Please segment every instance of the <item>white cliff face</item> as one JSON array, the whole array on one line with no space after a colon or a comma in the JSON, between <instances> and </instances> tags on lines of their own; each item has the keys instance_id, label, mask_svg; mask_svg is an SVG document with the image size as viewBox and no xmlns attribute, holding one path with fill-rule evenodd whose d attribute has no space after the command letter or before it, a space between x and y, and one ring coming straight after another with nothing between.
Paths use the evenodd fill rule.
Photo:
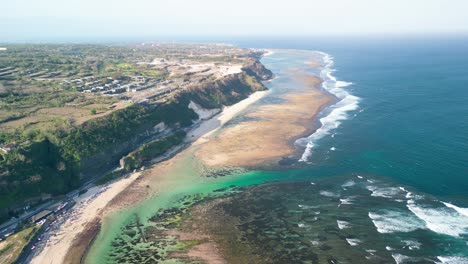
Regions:
<instances>
[{"instance_id":1,"label":"white cliff face","mask_svg":"<svg viewBox=\"0 0 468 264\"><path fill-rule=\"evenodd\" d=\"M200 106L192 101L191 100L188 106L191 109L196 112L199 117L199 120L205 120L209 119L217 114L221 112L221 110L220 108L210 109L206 109Z\"/></svg>"}]
</instances>

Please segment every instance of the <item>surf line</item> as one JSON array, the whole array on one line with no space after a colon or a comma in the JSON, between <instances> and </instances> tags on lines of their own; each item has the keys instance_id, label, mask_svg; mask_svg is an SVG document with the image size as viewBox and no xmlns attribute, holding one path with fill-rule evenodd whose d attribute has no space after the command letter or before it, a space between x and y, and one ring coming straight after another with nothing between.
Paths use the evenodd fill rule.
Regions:
<instances>
[{"instance_id":1,"label":"surf line","mask_svg":"<svg viewBox=\"0 0 468 264\"><path fill-rule=\"evenodd\" d=\"M305 147L305 149L299 161L302 162L307 162L312 153L312 149L317 145L317 141L326 136L341 125L342 121L349 119L349 112L357 110L359 107L360 98L351 94L346 90L344 88L354 84L350 82L340 81L332 74L335 72L333 57L327 53L319 52L322 56L322 61L324 66L320 73L320 77L323 79L322 88L337 98L337 102L324 110L327 114L323 117L319 119L320 126L316 131L306 138L298 139L296 142L297 145Z\"/></svg>"}]
</instances>

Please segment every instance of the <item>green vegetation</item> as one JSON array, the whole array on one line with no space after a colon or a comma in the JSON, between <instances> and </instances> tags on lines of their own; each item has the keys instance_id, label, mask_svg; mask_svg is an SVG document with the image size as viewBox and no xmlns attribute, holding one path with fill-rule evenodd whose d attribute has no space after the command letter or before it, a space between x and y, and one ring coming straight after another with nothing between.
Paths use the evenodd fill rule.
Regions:
<instances>
[{"instance_id":1,"label":"green vegetation","mask_svg":"<svg viewBox=\"0 0 468 264\"><path fill-rule=\"evenodd\" d=\"M177 132L170 136L146 144L127 157L125 169L105 176L98 183L103 183L121 176L126 171L134 169L183 141L185 134L181 130L191 125L199 116L188 107L190 100L208 109L233 104L245 98L253 92L266 89L259 81L272 74L247 53L240 51L235 57L230 51L221 56L205 56L207 50L188 45L147 46L77 45L6 45L8 51L0 53L0 145L16 142L16 148L0 152L0 220L16 215L26 203L33 205L39 203L43 194L61 195L79 187L88 175L98 175L116 165L119 159L126 155L151 135L155 134L154 126L162 122L167 126ZM227 62L238 63L249 62L243 73L233 74L222 78L212 77L200 78L192 85L189 78L182 74L178 77L163 84L176 86L184 84L163 97L150 97L143 103L141 97L131 101L127 94L108 96L100 95L96 92L91 93L89 88L81 94L79 86L86 86L85 82L96 82L95 86L111 85L115 81L123 86L132 82L142 82L138 76L144 76L160 83L169 77L166 67L157 68L147 63L156 58L170 59L179 62L187 59L192 52L196 54L189 59L211 62ZM102 168L94 168L93 163L104 164Z\"/></svg>"},{"instance_id":2,"label":"green vegetation","mask_svg":"<svg viewBox=\"0 0 468 264\"><path fill-rule=\"evenodd\" d=\"M39 229L36 225L25 229L9 237L4 241L0 242L0 263L8 264L13 263L19 256L24 247L29 243Z\"/></svg>"},{"instance_id":3,"label":"green vegetation","mask_svg":"<svg viewBox=\"0 0 468 264\"><path fill-rule=\"evenodd\" d=\"M252 92L265 90L265 87L253 76L243 73L227 76L225 79L193 86L179 95L180 100L184 100L188 102L191 100L208 109L218 108L223 105L231 105L248 97Z\"/></svg>"},{"instance_id":4,"label":"green vegetation","mask_svg":"<svg viewBox=\"0 0 468 264\"><path fill-rule=\"evenodd\" d=\"M58 131L67 131L72 128L73 123L79 119L84 115L92 115L96 114L96 109L86 110L84 107L91 104L98 105L111 105L119 100L113 97L87 97L80 93L54 91L56 92L48 92L25 94L18 94L14 93L0 94L0 144L12 142L23 142L29 140L37 141L45 138L50 137Z\"/></svg>"},{"instance_id":5,"label":"green vegetation","mask_svg":"<svg viewBox=\"0 0 468 264\"><path fill-rule=\"evenodd\" d=\"M142 166L143 162L148 161L157 156L163 154L171 148L183 142L183 140L185 137L186 133L182 131L178 131L172 135L143 145L143 146L136 151L130 154L124 159L125 163L124 170L130 171L138 168Z\"/></svg>"},{"instance_id":6,"label":"green vegetation","mask_svg":"<svg viewBox=\"0 0 468 264\"><path fill-rule=\"evenodd\" d=\"M0 209L2 209L19 202L27 198L38 197L43 193L58 195L77 187L79 183L77 164L65 159L61 154L59 147L48 140L48 138L38 142L33 142L26 146L13 150L4 156L4 160L0 161L0 166L1 170L0 179L2 183L0 186Z\"/></svg>"},{"instance_id":7,"label":"green vegetation","mask_svg":"<svg viewBox=\"0 0 468 264\"><path fill-rule=\"evenodd\" d=\"M90 120L77 127L71 128L67 131L57 130L52 134L33 142L1 155L0 164L0 210L5 209L19 202L29 198L38 197L43 193L56 195L65 193L79 186L80 182L80 170L87 165L82 162L96 154L112 150L115 146L129 141L137 137L161 122L171 125L189 126L197 117L196 113L180 101L174 101L157 107L138 105L133 105L127 108L116 111L106 116ZM12 135L4 133L0 135L5 140L10 140ZM177 132L178 137L182 136Z\"/></svg>"},{"instance_id":8,"label":"green vegetation","mask_svg":"<svg viewBox=\"0 0 468 264\"><path fill-rule=\"evenodd\" d=\"M162 70L151 68L147 66L138 66L134 64L118 61L107 61L100 72L102 74L110 76L114 76L114 78L121 78L127 76L141 76L155 78L163 78L166 76L166 72Z\"/></svg>"},{"instance_id":9,"label":"green vegetation","mask_svg":"<svg viewBox=\"0 0 468 264\"><path fill-rule=\"evenodd\" d=\"M195 112L179 101L174 101L157 107L145 106L137 104L114 112L107 116L90 120L86 122L81 126L74 129L65 135L59 144L63 152L68 158L72 158L78 162L97 153L108 151L117 144L125 142L152 128L156 124L163 122L169 125L174 125L178 124L184 127L192 124L192 120L198 118Z\"/></svg>"},{"instance_id":10,"label":"green vegetation","mask_svg":"<svg viewBox=\"0 0 468 264\"><path fill-rule=\"evenodd\" d=\"M85 160L90 158L99 153L111 152L117 146L135 139L161 122L172 127L187 127L198 117L194 111L187 106L191 100L207 108L213 108L232 104L245 98L252 92L265 89L254 77L244 74L239 74L213 84L208 84L204 87L196 87L183 91L166 103L158 106L135 104L121 110L117 110L106 116L89 120L80 125L75 127L64 124L62 128L58 126L46 134L30 134L28 138L33 139L29 145L25 145L7 154L3 154L3 160L0 159L0 209L5 209L17 202L46 193L56 195L65 193L79 186L80 182L79 173L86 164ZM138 168L145 161L162 153L171 147L182 142L184 135L181 131L172 136L146 145L132 156L127 163L126 169ZM0 133L0 139L7 143L18 136L5 133Z\"/></svg>"}]
</instances>

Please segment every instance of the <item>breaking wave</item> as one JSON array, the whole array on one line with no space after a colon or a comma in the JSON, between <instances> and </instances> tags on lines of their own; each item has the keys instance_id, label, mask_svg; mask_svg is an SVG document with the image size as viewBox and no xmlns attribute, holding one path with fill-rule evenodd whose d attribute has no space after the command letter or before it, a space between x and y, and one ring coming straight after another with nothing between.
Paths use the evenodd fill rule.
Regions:
<instances>
[{"instance_id":1,"label":"breaking wave","mask_svg":"<svg viewBox=\"0 0 468 264\"><path fill-rule=\"evenodd\" d=\"M425 226L432 231L441 234L443 234L455 237L459 237L463 235L468 235L468 217L460 213L453 208L449 207L437 207L424 205L416 203L414 200L408 200L407 205L408 209L416 215L417 217L425 222Z\"/></svg>"},{"instance_id":2,"label":"breaking wave","mask_svg":"<svg viewBox=\"0 0 468 264\"><path fill-rule=\"evenodd\" d=\"M438 263L447 264L464 264L468 263L468 257L448 256L450 257L444 256L441 256L437 257L440 262L436 262Z\"/></svg>"},{"instance_id":3,"label":"breaking wave","mask_svg":"<svg viewBox=\"0 0 468 264\"><path fill-rule=\"evenodd\" d=\"M333 67L334 64L333 57L325 53L321 53L323 56L323 62L325 65L320 74L320 76L323 80L322 88L332 94L337 98L338 102L330 107L327 115L319 119L321 125L313 134L306 138L297 140L297 143L306 147L305 151L299 161L307 161L311 154L312 150L316 145L318 140L330 134L331 131L339 127L342 121L349 118L348 112L358 109L360 98L351 94L343 88L353 84L349 82L339 81L332 75L335 70Z\"/></svg>"},{"instance_id":4,"label":"breaking wave","mask_svg":"<svg viewBox=\"0 0 468 264\"><path fill-rule=\"evenodd\" d=\"M346 238L347 243L351 246L357 246L360 242L361 244L361 240L357 239Z\"/></svg>"},{"instance_id":5,"label":"breaking wave","mask_svg":"<svg viewBox=\"0 0 468 264\"><path fill-rule=\"evenodd\" d=\"M443 203L446 207L451 208L455 210L460 214L468 217L468 208L461 208L449 203L443 202Z\"/></svg>"},{"instance_id":6,"label":"breaking wave","mask_svg":"<svg viewBox=\"0 0 468 264\"><path fill-rule=\"evenodd\" d=\"M397 211L391 211L387 210L382 212L369 212L368 215L371 220L379 233L410 232L419 229L424 228L424 223L419 219L414 216L410 213L403 212Z\"/></svg>"},{"instance_id":7,"label":"breaking wave","mask_svg":"<svg viewBox=\"0 0 468 264\"><path fill-rule=\"evenodd\" d=\"M334 193L329 191L320 191L320 193L319 191L320 195L327 197L335 198L339 197L339 194Z\"/></svg>"},{"instance_id":8,"label":"breaking wave","mask_svg":"<svg viewBox=\"0 0 468 264\"><path fill-rule=\"evenodd\" d=\"M350 228L350 223L345 221L337 220L337 224L338 228L342 230L343 229Z\"/></svg>"},{"instance_id":9,"label":"breaking wave","mask_svg":"<svg viewBox=\"0 0 468 264\"><path fill-rule=\"evenodd\" d=\"M400 188L392 187L382 187L370 186L365 187L370 191L372 192L371 195L372 196L376 197L393 198L401 194L402 192Z\"/></svg>"}]
</instances>

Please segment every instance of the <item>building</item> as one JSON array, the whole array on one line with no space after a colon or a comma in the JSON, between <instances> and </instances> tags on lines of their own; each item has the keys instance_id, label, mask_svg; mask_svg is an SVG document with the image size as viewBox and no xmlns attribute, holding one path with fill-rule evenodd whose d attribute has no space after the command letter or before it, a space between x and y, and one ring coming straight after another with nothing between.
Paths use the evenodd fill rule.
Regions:
<instances>
[{"instance_id":1,"label":"building","mask_svg":"<svg viewBox=\"0 0 468 264\"><path fill-rule=\"evenodd\" d=\"M145 77L141 76L133 76L132 79L132 81L136 82L140 84L145 83L146 80Z\"/></svg>"}]
</instances>

